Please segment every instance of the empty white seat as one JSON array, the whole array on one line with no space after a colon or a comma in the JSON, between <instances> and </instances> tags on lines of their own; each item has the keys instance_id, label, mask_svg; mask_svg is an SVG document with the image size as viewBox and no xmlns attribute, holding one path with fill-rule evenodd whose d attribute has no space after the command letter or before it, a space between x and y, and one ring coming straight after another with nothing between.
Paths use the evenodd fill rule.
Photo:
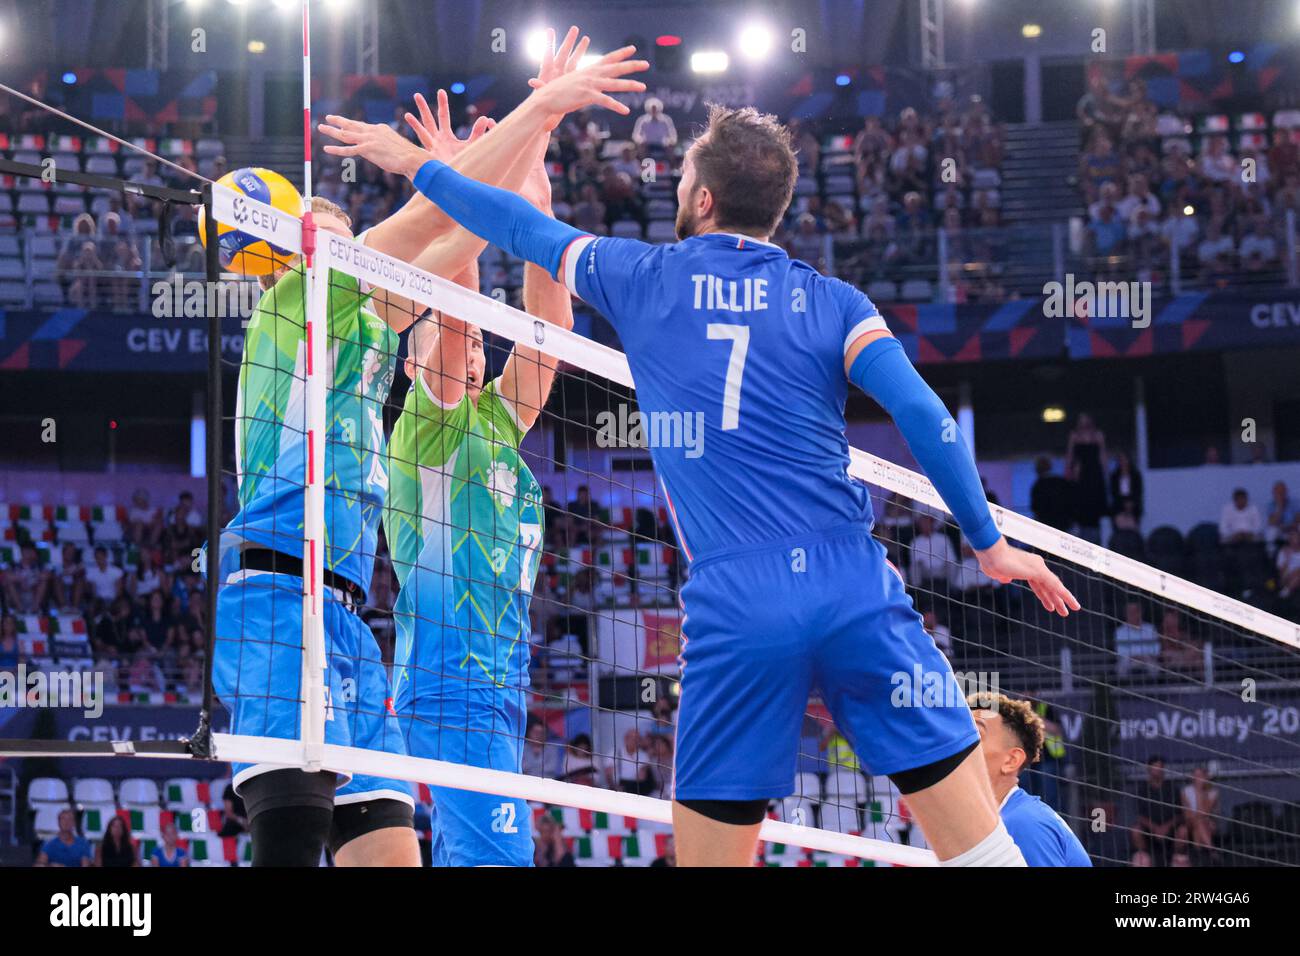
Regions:
<instances>
[{"instance_id":1,"label":"empty white seat","mask_svg":"<svg viewBox=\"0 0 1300 956\"><path fill-rule=\"evenodd\" d=\"M158 807L160 800L159 789L156 781L146 778L131 778L122 781L119 794L121 804L126 807Z\"/></svg>"},{"instance_id":2,"label":"empty white seat","mask_svg":"<svg viewBox=\"0 0 1300 956\"><path fill-rule=\"evenodd\" d=\"M168 810L181 811L203 806L198 793L199 781L192 778L174 778L166 781L163 788L164 804Z\"/></svg>"},{"instance_id":3,"label":"empty white seat","mask_svg":"<svg viewBox=\"0 0 1300 956\"><path fill-rule=\"evenodd\" d=\"M50 777L41 777L32 779L28 789L28 803L57 803L66 807L69 801L69 791L66 782L60 778Z\"/></svg>"},{"instance_id":4,"label":"empty white seat","mask_svg":"<svg viewBox=\"0 0 1300 956\"><path fill-rule=\"evenodd\" d=\"M73 797L75 802L81 804L115 804L115 795L111 782L101 778L81 778L74 783Z\"/></svg>"}]
</instances>

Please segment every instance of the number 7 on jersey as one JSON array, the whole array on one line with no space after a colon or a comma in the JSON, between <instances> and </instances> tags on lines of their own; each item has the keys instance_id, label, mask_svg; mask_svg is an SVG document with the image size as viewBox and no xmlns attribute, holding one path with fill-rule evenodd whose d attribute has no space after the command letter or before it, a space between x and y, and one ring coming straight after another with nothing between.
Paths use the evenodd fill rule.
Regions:
<instances>
[{"instance_id":1,"label":"number 7 on jersey","mask_svg":"<svg viewBox=\"0 0 1300 956\"><path fill-rule=\"evenodd\" d=\"M722 430L734 430L738 427L740 404L740 394L749 341L750 330L748 326L731 324L709 323L707 327L707 337L711 340L732 340L732 347L728 364L723 399Z\"/></svg>"}]
</instances>

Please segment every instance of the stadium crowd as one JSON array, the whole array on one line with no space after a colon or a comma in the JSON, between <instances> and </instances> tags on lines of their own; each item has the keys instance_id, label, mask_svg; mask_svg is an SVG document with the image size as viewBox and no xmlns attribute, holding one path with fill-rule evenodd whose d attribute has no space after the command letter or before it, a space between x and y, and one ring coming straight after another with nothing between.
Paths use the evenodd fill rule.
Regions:
<instances>
[{"instance_id":1,"label":"stadium crowd","mask_svg":"<svg viewBox=\"0 0 1300 956\"><path fill-rule=\"evenodd\" d=\"M1132 277L1164 285L1176 265L1182 280L1205 289L1225 288L1229 283L1282 281L1287 274L1288 218L1300 210L1300 148L1294 139L1300 113L1285 109L1269 120L1262 114L1189 116L1157 109L1140 80L1111 84L1100 70L1093 70L1077 109L1082 138L1077 180L1087 209L1086 252L1097 277Z\"/></svg>"}]
</instances>

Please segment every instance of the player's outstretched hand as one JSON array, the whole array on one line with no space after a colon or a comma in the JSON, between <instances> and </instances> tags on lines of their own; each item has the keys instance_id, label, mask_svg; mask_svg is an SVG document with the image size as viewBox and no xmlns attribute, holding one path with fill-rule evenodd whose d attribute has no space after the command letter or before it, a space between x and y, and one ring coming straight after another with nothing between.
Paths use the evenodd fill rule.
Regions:
<instances>
[{"instance_id":1,"label":"player's outstretched hand","mask_svg":"<svg viewBox=\"0 0 1300 956\"><path fill-rule=\"evenodd\" d=\"M464 141L456 137L451 121L448 96L444 89L439 89L437 95L438 108L436 117L423 95L416 93L415 100L420 118L407 111L404 118L432 159L449 162L496 125L495 120L485 116L479 116Z\"/></svg>"},{"instance_id":2,"label":"player's outstretched hand","mask_svg":"<svg viewBox=\"0 0 1300 956\"><path fill-rule=\"evenodd\" d=\"M1004 584L1016 580L1024 580L1049 612L1054 612L1065 618L1071 610L1079 610L1081 605L1055 574L1047 566L1043 558L1030 552L1014 548L1002 537L994 546L976 553L982 572L991 578Z\"/></svg>"},{"instance_id":3,"label":"player's outstretched hand","mask_svg":"<svg viewBox=\"0 0 1300 956\"><path fill-rule=\"evenodd\" d=\"M327 154L342 156L359 156L390 172L412 178L422 165L432 157L449 163L451 157L433 156L422 147L411 142L387 125L363 123L330 113L318 128L320 132L346 145L329 144L323 148Z\"/></svg>"},{"instance_id":4,"label":"player's outstretched hand","mask_svg":"<svg viewBox=\"0 0 1300 956\"><path fill-rule=\"evenodd\" d=\"M573 68L581 58L574 59L575 50L566 60L566 72L549 80L536 77L528 81L538 102L550 113L561 115L593 105L602 106L622 115L627 115L631 109L608 94L620 92L640 92L645 90L645 84L640 81L626 78L628 74L645 71L650 67L647 61L629 59L636 51L635 46L626 46L605 55L589 67Z\"/></svg>"}]
</instances>

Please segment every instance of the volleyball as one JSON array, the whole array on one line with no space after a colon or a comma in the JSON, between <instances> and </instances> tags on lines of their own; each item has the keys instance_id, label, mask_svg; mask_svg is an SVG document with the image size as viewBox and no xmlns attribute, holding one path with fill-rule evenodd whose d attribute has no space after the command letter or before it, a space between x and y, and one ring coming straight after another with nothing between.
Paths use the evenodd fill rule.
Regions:
<instances>
[{"instance_id":1,"label":"volleyball","mask_svg":"<svg viewBox=\"0 0 1300 956\"><path fill-rule=\"evenodd\" d=\"M269 274L288 264L295 254L225 223L218 223L217 232L220 262L223 269L244 275L255 276ZM246 167L229 172L216 183L295 216L301 213L302 199L296 188L282 175L272 170L258 167ZM200 238L206 248L207 239L204 217L200 214L199 225Z\"/></svg>"}]
</instances>

